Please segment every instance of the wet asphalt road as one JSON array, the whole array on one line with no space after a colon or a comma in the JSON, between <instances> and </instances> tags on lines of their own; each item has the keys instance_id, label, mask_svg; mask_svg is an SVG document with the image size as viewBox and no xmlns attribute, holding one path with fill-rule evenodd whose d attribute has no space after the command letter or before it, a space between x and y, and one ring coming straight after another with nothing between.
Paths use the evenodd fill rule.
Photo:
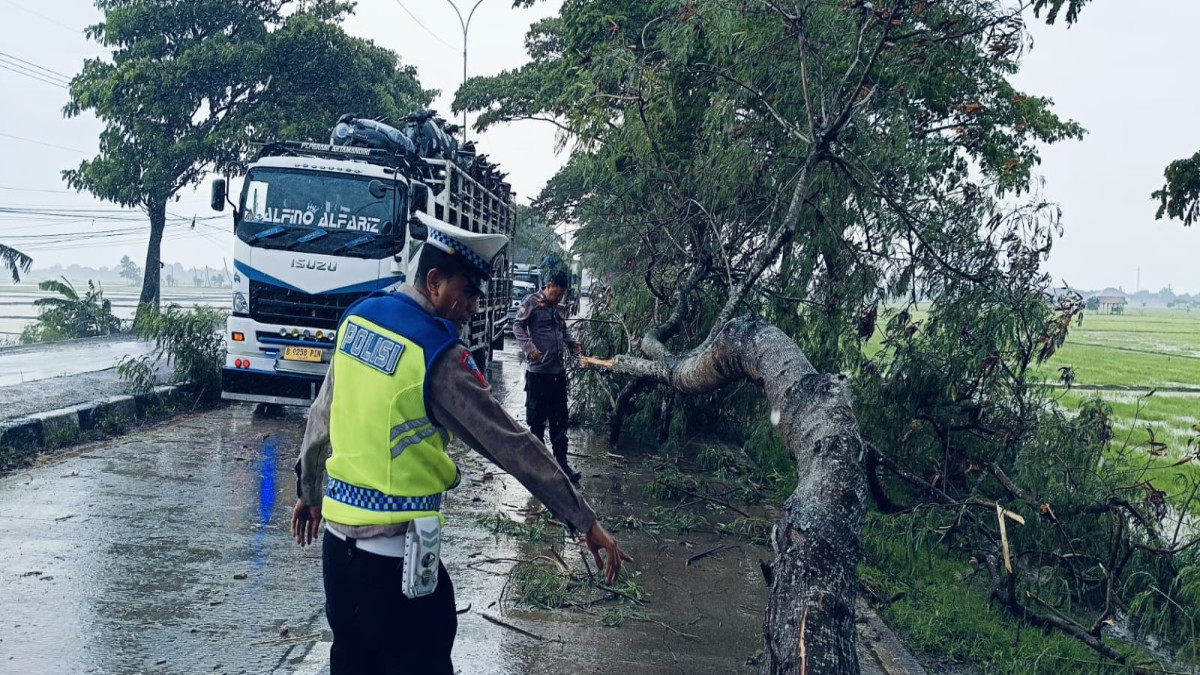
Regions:
<instances>
[{"instance_id":1,"label":"wet asphalt road","mask_svg":"<svg viewBox=\"0 0 1200 675\"><path fill-rule=\"evenodd\" d=\"M294 490L290 466L300 419L254 420L250 408L239 406L196 415L0 479L0 529L6 550L0 558L0 673L78 673L291 672L286 663L312 644L272 645L286 625L290 636L321 631L319 561L313 550L301 554L287 538L287 516Z\"/></svg>"},{"instance_id":2,"label":"wet asphalt road","mask_svg":"<svg viewBox=\"0 0 1200 675\"><path fill-rule=\"evenodd\" d=\"M109 442L90 446L0 479L0 673L326 673L330 635L323 616L319 545L301 551L289 537L289 517L295 501L294 458L303 429L303 410L290 408L282 419L256 418L250 405L238 405L189 416ZM514 480L504 475L481 477L495 468L461 446L453 452L469 480L447 498L448 529L442 555L455 580L458 605L476 610L461 617L454 663L464 673L529 673L527 639L489 624L476 615L499 597L505 578L492 574L454 573L483 558L519 556L518 545L485 532L474 520L497 510L514 513L537 503ZM510 348L492 376L498 397L512 409L522 399L505 394L521 371Z\"/></svg>"},{"instance_id":3,"label":"wet asphalt road","mask_svg":"<svg viewBox=\"0 0 1200 675\"><path fill-rule=\"evenodd\" d=\"M293 466L306 411L290 408L282 419L256 418L247 404L192 415L112 441L86 446L0 479L0 675L54 673L267 673L314 675L328 673L329 634L323 612L319 548L299 549L289 537L289 517L296 498ZM447 494L443 552L461 613L453 658L458 672L470 675L556 675L560 673L721 674L753 671L746 661L761 645L761 620L766 594L757 563L770 550L696 531L683 537L619 530L617 537L638 562L630 567L649 595L645 618L605 627L599 615L616 605L611 602L587 610L544 612L501 602L512 563L547 555L546 547L492 534L478 520L500 513L519 521L541 506L518 482L457 442L449 451L464 473L463 485ZM572 428L572 448L589 502L618 522L646 517L645 480L627 472L649 457L613 461L601 439ZM497 398L520 422L524 420L521 368L512 339L489 375ZM691 565L691 555L727 543L730 551ZM486 614L543 637L537 640L484 619ZM577 550L562 551L571 567L582 567Z\"/></svg>"}]
</instances>

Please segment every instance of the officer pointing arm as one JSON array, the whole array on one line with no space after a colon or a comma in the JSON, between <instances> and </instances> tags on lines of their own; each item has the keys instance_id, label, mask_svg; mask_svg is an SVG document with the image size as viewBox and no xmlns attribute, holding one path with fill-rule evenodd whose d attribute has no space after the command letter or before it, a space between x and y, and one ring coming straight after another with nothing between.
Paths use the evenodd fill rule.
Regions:
<instances>
[{"instance_id":1,"label":"officer pointing arm","mask_svg":"<svg viewBox=\"0 0 1200 675\"><path fill-rule=\"evenodd\" d=\"M508 413L491 394L491 389L465 347L457 346L436 362L431 372L430 399L435 416L458 438L522 483L552 512L586 535L586 542L598 566L604 566L607 583L614 583L623 561L632 560L621 551L612 537L597 521L595 513L575 488L546 447ZM301 495L294 517L293 537L302 545L310 544L316 537L320 520L321 488L324 476L324 448L328 440L329 405L332 398L334 374L332 367L310 411L303 447L310 450L301 455ZM599 553L603 548L606 560L601 561Z\"/></svg>"},{"instance_id":2,"label":"officer pointing arm","mask_svg":"<svg viewBox=\"0 0 1200 675\"><path fill-rule=\"evenodd\" d=\"M327 531L321 542L327 618L334 635L331 657L332 675L418 668L416 672L453 673L450 655L457 624L451 581L441 565L431 594L414 595L399 582L401 568L407 571L405 535L414 526L424 540L427 522L437 528L443 492L459 484L458 469L445 451L453 434L518 479L553 512L586 534L586 543L609 583L615 583L626 556L573 486L545 447L501 408L458 334L485 295L492 262L507 243L507 237L467 232L451 225L430 223L429 238L423 246L414 286L404 286L396 293L376 293L350 307L341 321L329 371L310 413L298 465L300 497L292 515L292 535L302 547L314 541L323 517ZM394 649L395 634L404 634L423 648L416 652Z\"/></svg>"}]
</instances>

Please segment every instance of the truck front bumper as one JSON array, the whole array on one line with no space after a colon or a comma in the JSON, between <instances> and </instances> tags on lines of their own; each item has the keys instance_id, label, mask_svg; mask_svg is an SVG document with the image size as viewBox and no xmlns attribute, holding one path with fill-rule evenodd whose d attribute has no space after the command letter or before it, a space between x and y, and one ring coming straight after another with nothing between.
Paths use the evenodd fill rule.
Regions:
<instances>
[{"instance_id":1,"label":"truck front bumper","mask_svg":"<svg viewBox=\"0 0 1200 675\"><path fill-rule=\"evenodd\" d=\"M228 367L222 369L222 399L229 400L259 402L298 406L309 406L322 385L323 377L267 371L240 369Z\"/></svg>"}]
</instances>

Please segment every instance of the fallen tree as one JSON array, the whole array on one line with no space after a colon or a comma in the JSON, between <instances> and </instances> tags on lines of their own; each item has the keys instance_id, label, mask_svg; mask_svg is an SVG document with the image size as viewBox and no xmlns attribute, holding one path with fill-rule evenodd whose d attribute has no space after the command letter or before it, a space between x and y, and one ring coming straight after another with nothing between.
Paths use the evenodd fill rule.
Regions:
<instances>
[{"instance_id":1,"label":"fallen tree","mask_svg":"<svg viewBox=\"0 0 1200 675\"><path fill-rule=\"evenodd\" d=\"M768 415L794 464L796 484L774 533L777 554L764 621L764 673L855 672L854 596L868 492L886 515L932 514L911 539L945 541L947 555L973 556L998 581L992 596L1016 618L1070 635L1118 663L1127 658L1102 635L1115 608L1145 607L1175 576L1175 563L1143 562L1142 539L1157 525L1145 512L1162 490L1117 482L1121 474L1104 468L1113 436L1102 406L1088 405L1075 417L1062 413L1036 381L1036 369L1062 346L1079 307L1050 296L1051 279L1039 270L1060 230L1057 209L1034 195L1037 145L1082 136L1080 125L1057 118L1048 99L1018 91L1008 82L1027 43L1024 13L1030 6L1073 21L1082 1L773 2L746 3L609 0L569 5L531 30L527 43L534 61L516 71L470 80L458 93L455 107L481 111L478 127L522 119L547 119L577 144L566 167L555 176L534 205L553 223L576 223L573 251L612 292L597 300L586 342L600 357L584 365L611 373L592 400L612 404L610 438L616 441L627 411L653 406L659 433L693 411L713 428L760 427ZM1155 605L1155 625L1178 638L1189 616L1173 609L1191 590L1169 590L1170 601ZM998 526L1015 515L1028 524L1005 534ZM1059 616L1066 605L1090 621ZM719 401L710 393L723 388L736 392ZM1135 492L1158 495L1138 504ZM758 391L736 394L745 381Z\"/></svg>"},{"instance_id":2,"label":"fallen tree","mask_svg":"<svg viewBox=\"0 0 1200 675\"><path fill-rule=\"evenodd\" d=\"M744 317L727 321L704 350L684 357L665 355L654 361L621 355L609 360L583 358L583 366L622 372L665 384L683 394L704 394L745 379L760 388L769 403L780 434L797 465L798 483L772 536L778 556L773 568L772 587L763 630L769 638L765 659L771 672L857 673L855 630L856 567L859 557L867 490L861 463L864 452L845 377L819 374L788 335L758 318Z\"/></svg>"}]
</instances>

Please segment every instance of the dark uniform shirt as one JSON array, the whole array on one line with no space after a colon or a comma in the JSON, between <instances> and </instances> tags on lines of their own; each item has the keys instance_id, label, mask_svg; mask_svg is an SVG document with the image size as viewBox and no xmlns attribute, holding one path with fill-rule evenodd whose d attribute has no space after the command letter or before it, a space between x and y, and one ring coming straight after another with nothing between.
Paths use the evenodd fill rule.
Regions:
<instances>
[{"instance_id":1,"label":"dark uniform shirt","mask_svg":"<svg viewBox=\"0 0 1200 675\"><path fill-rule=\"evenodd\" d=\"M572 349L577 342L568 329L566 319L567 308L563 305L550 303L542 291L538 291L527 296L522 302L514 319L513 332L518 341L523 352L528 356L532 348L536 346L542 355L538 361L528 360L527 369L529 373L557 374L565 372L563 360L563 344Z\"/></svg>"},{"instance_id":2,"label":"dark uniform shirt","mask_svg":"<svg viewBox=\"0 0 1200 675\"><path fill-rule=\"evenodd\" d=\"M430 380L427 404L434 418L457 438L514 477L557 516L579 531L586 532L596 520L595 513L570 482L544 445L508 414L491 394L491 389L477 369L473 370L466 365L465 348L457 343L439 356L426 375ZM299 460L301 501L307 505L320 505L328 450L331 405L334 394L334 372L331 364L318 396L311 406ZM362 539L378 536L394 536L405 531L407 525L371 526L354 527L335 523L336 529L350 537ZM434 310L428 299L407 283L398 291L417 301L424 310L432 314Z\"/></svg>"}]
</instances>

